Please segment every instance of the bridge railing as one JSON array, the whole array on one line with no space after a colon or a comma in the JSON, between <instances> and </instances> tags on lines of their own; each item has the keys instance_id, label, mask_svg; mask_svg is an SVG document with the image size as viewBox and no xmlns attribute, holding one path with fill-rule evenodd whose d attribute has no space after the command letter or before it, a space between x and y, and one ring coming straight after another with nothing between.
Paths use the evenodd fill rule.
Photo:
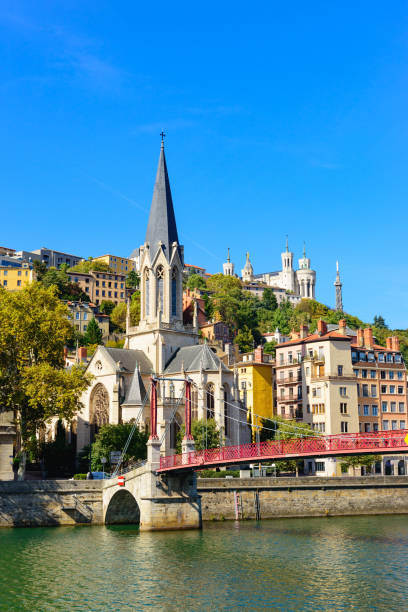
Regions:
<instances>
[{"instance_id":1,"label":"bridge railing","mask_svg":"<svg viewBox=\"0 0 408 612\"><path fill-rule=\"evenodd\" d=\"M328 454L342 454L372 451L379 453L386 450L397 449L408 451L408 447L403 439L408 435L408 430L394 430L369 433L353 434L343 434L328 436L314 436L284 440L268 440L263 442L232 446L227 446L191 452L183 454L161 457L160 462L160 470L190 466L198 467L208 465L227 463L233 463L270 458L294 458L298 457Z\"/></svg>"}]
</instances>

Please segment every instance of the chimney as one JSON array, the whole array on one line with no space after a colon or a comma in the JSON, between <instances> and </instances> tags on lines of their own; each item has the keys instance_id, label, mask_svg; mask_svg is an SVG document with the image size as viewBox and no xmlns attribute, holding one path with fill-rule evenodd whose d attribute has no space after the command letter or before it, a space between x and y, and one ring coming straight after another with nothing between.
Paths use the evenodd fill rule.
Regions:
<instances>
[{"instance_id":1,"label":"chimney","mask_svg":"<svg viewBox=\"0 0 408 612\"><path fill-rule=\"evenodd\" d=\"M299 334L300 333L296 332L293 328L290 333L290 336L291 340L299 339Z\"/></svg>"},{"instance_id":2,"label":"chimney","mask_svg":"<svg viewBox=\"0 0 408 612\"><path fill-rule=\"evenodd\" d=\"M398 337L397 336L393 336L395 337L392 337L392 347L394 351L399 352L400 350L400 342Z\"/></svg>"},{"instance_id":3,"label":"chimney","mask_svg":"<svg viewBox=\"0 0 408 612\"><path fill-rule=\"evenodd\" d=\"M393 337L387 337L386 340L386 348L390 350L394 349L393 348Z\"/></svg>"},{"instance_id":4,"label":"chimney","mask_svg":"<svg viewBox=\"0 0 408 612\"><path fill-rule=\"evenodd\" d=\"M301 325L300 328L300 338L303 339L307 337L309 332L308 326L306 325Z\"/></svg>"},{"instance_id":5,"label":"chimney","mask_svg":"<svg viewBox=\"0 0 408 612\"><path fill-rule=\"evenodd\" d=\"M319 335L321 336L326 334L327 332L327 326L326 322L321 319L319 319L317 325L317 330Z\"/></svg>"},{"instance_id":6,"label":"chimney","mask_svg":"<svg viewBox=\"0 0 408 612\"><path fill-rule=\"evenodd\" d=\"M346 320L344 319L340 319L339 322L339 333L343 335L346 335Z\"/></svg>"},{"instance_id":7,"label":"chimney","mask_svg":"<svg viewBox=\"0 0 408 612\"><path fill-rule=\"evenodd\" d=\"M357 343L359 347L362 347L364 344L364 336L363 331L362 329L358 329L357 332Z\"/></svg>"},{"instance_id":8,"label":"chimney","mask_svg":"<svg viewBox=\"0 0 408 612\"><path fill-rule=\"evenodd\" d=\"M80 362L86 362L87 360L87 348L85 347L79 347L78 352L78 358Z\"/></svg>"},{"instance_id":9,"label":"chimney","mask_svg":"<svg viewBox=\"0 0 408 612\"><path fill-rule=\"evenodd\" d=\"M371 349L373 348L373 333L371 328L369 327L368 327L363 330L364 344L365 347Z\"/></svg>"},{"instance_id":10,"label":"chimney","mask_svg":"<svg viewBox=\"0 0 408 612\"><path fill-rule=\"evenodd\" d=\"M258 363L263 363L263 349L262 345L260 345L255 349L254 354L254 361Z\"/></svg>"},{"instance_id":11,"label":"chimney","mask_svg":"<svg viewBox=\"0 0 408 612\"><path fill-rule=\"evenodd\" d=\"M65 362L67 360L68 354L68 347L64 346L63 353Z\"/></svg>"}]
</instances>

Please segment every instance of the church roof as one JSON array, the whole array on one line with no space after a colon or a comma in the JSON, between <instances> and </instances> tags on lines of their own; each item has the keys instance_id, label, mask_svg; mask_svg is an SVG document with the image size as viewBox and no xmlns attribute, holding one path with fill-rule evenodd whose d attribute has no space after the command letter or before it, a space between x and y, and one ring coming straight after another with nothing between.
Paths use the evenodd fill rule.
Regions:
<instances>
[{"instance_id":1,"label":"church roof","mask_svg":"<svg viewBox=\"0 0 408 612\"><path fill-rule=\"evenodd\" d=\"M221 363L221 369L224 371L230 372L229 368L225 365L215 353L206 344L192 346L180 347L166 365L164 372L164 374L172 374L181 372L183 369L187 372L196 372L202 369L205 371L218 371Z\"/></svg>"},{"instance_id":2,"label":"church roof","mask_svg":"<svg viewBox=\"0 0 408 612\"><path fill-rule=\"evenodd\" d=\"M133 406L142 405L147 395L145 387L141 376L139 367L137 362L135 369L125 400L122 405L125 406Z\"/></svg>"},{"instance_id":3,"label":"church roof","mask_svg":"<svg viewBox=\"0 0 408 612\"><path fill-rule=\"evenodd\" d=\"M145 240L150 246L151 260L156 256L159 241L163 244L165 255L169 260L172 242L179 243L176 223L166 162L163 143L162 143L155 183L147 230Z\"/></svg>"},{"instance_id":4,"label":"church roof","mask_svg":"<svg viewBox=\"0 0 408 612\"><path fill-rule=\"evenodd\" d=\"M120 361L122 369L129 372L134 372L137 364L139 365L140 369L143 374L151 374L152 370L152 364L142 350L124 349L105 347L99 347L99 350L105 351L115 364Z\"/></svg>"}]
</instances>

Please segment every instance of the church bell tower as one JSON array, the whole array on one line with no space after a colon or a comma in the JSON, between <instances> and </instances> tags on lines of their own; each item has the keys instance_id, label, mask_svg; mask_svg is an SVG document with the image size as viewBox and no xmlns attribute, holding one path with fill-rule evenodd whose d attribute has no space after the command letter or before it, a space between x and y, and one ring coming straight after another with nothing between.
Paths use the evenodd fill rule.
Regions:
<instances>
[{"instance_id":1,"label":"church bell tower","mask_svg":"<svg viewBox=\"0 0 408 612\"><path fill-rule=\"evenodd\" d=\"M170 185L164 149L164 135L163 133L156 177L145 240L144 244L140 247L140 277L141 304L140 323L136 328L130 328L127 332L129 349L142 349L152 362L154 371L160 373L169 359L179 347L198 343L198 330L183 325L183 289L182 284L184 260L184 250L179 241Z\"/></svg>"}]
</instances>

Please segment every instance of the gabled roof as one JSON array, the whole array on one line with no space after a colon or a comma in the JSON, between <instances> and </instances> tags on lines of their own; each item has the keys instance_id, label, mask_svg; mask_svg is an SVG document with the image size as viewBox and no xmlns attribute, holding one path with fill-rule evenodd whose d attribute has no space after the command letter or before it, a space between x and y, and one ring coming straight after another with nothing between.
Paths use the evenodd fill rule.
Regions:
<instances>
[{"instance_id":1,"label":"gabled roof","mask_svg":"<svg viewBox=\"0 0 408 612\"><path fill-rule=\"evenodd\" d=\"M215 353L209 348L207 344L198 345L179 348L166 365L164 372L164 374L180 373L183 369L187 372L196 372L201 370L206 371L218 371L221 364L221 369L224 371L230 372L229 368L225 365Z\"/></svg>"},{"instance_id":2,"label":"gabled roof","mask_svg":"<svg viewBox=\"0 0 408 612\"><path fill-rule=\"evenodd\" d=\"M129 372L134 372L137 364L139 365L140 369L143 374L151 374L153 368L150 361L141 350L112 348L108 347L99 347L99 350L105 352L112 362L116 365L120 360L122 370Z\"/></svg>"},{"instance_id":3,"label":"gabled roof","mask_svg":"<svg viewBox=\"0 0 408 612\"><path fill-rule=\"evenodd\" d=\"M142 405L147 395L145 387L141 376L139 366L137 362L130 386L127 393L125 400L122 404L122 406L135 406Z\"/></svg>"},{"instance_id":4,"label":"gabled roof","mask_svg":"<svg viewBox=\"0 0 408 612\"><path fill-rule=\"evenodd\" d=\"M179 243L175 217L170 186L167 169L163 143L162 143L154 188L153 196L145 240L150 246L150 255L152 262L158 250L158 242L162 243L166 257L169 261L171 250L171 246L173 242Z\"/></svg>"}]
</instances>

